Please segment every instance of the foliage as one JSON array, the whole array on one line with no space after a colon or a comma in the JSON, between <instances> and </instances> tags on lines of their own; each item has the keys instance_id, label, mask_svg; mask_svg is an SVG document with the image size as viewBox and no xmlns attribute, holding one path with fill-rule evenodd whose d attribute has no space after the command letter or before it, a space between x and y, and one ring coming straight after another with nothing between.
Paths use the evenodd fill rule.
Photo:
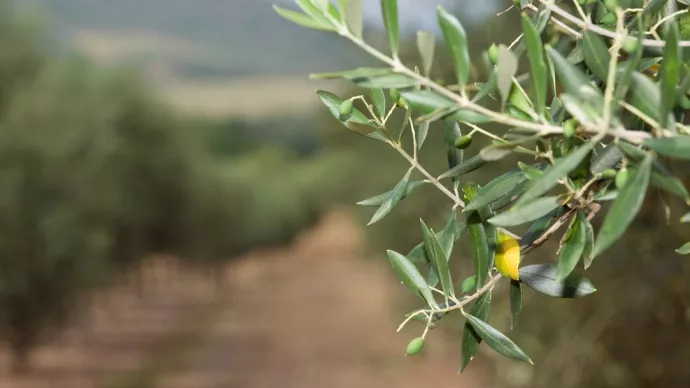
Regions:
<instances>
[{"instance_id":1,"label":"foliage","mask_svg":"<svg viewBox=\"0 0 690 388\"><path fill-rule=\"evenodd\" d=\"M336 6L326 0L297 0L301 12L275 8L284 17L305 27L338 33L381 62L383 67L366 67L312 76L321 79L345 79L366 90L365 94L345 99L323 90L316 93L335 119L352 132L385 144L398 152L409 165L391 190L359 203L378 207L368 224L380 223L402 201L423 186L433 186L448 199L446 223L436 232L422 220L421 244L405 255L389 249L388 257L401 282L428 306L408 314L400 329L413 319L426 322L423 339L437 320L457 310L466 318L463 339L463 370L483 342L503 356L531 362L530 358L509 338L488 323L491 294L503 276L494 269L495 256L506 249L504 235L519 240L522 258L564 228L557 264L543 263L519 267L519 275L511 280L511 312L515 320L522 309L522 286L555 298L581 298L597 291L590 281L574 269L582 264L585 270L610 253L642 208L652 187L679 198L686 208L690 203L688 191L668 165L690 159L690 129L685 124L685 114L690 105L690 69L683 58L690 56L685 38L687 7L684 1L576 1L559 4L544 0L515 1L514 9L520 12L523 32L510 46L493 46L484 54L490 70L487 81L470 83L468 38L459 20L439 6L437 13L445 47L453 63L454 82L446 83L429 78L436 44L431 33L420 32L417 37L422 66L410 68L401 60L397 0L380 0L391 54L376 49L361 38L361 0L339 0ZM433 175L420 161L421 148L426 144L431 124L441 121L448 171ZM451 269L454 241L465 235L472 245L474 275L458 286ZM517 159L516 165L482 186L466 180L466 174L509 157ZM474 148L470 137L477 134L491 138L490 144L465 157ZM396 134L390 118L399 109L406 115ZM593 218L611 203L600 227L593 228ZM520 59L524 54L530 67L526 74L518 74ZM507 229L530 224L523 236ZM688 254L686 244L676 252ZM672 210L665 202L667 215Z\"/></svg>"},{"instance_id":2,"label":"foliage","mask_svg":"<svg viewBox=\"0 0 690 388\"><path fill-rule=\"evenodd\" d=\"M81 58L66 54L58 58L46 55L40 30L0 4L0 160L0 338L11 345L22 367L32 347L69 317L80 294L115 280L121 272L136 269L147 254L167 252L181 257L188 265L206 267L219 265L257 246L283 244L313 222L327 204L324 200L335 187L318 183L326 171L341 163L339 155L318 156L319 163L309 163L304 157L314 146L294 137L276 138L276 143L266 143L250 135L271 123L218 123L178 116L154 98L135 70L99 68ZM280 141L294 146L289 150Z\"/></svg>"}]
</instances>

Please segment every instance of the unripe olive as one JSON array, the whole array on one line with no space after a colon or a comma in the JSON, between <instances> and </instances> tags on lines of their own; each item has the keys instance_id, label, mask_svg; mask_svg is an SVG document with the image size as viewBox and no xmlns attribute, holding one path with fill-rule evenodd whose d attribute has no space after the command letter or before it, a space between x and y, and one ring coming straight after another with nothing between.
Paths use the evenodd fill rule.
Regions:
<instances>
[{"instance_id":1,"label":"unripe olive","mask_svg":"<svg viewBox=\"0 0 690 388\"><path fill-rule=\"evenodd\" d=\"M409 342L406 352L409 356L415 355L417 354L423 349L425 341L423 337L418 337Z\"/></svg>"},{"instance_id":2,"label":"unripe olive","mask_svg":"<svg viewBox=\"0 0 690 388\"><path fill-rule=\"evenodd\" d=\"M628 180L629 174L627 168L623 168L616 174L615 178L615 182L616 188L621 189L625 186Z\"/></svg>"},{"instance_id":3,"label":"unripe olive","mask_svg":"<svg viewBox=\"0 0 690 388\"><path fill-rule=\"evenodd\" d=\"M339 106L339 112L341 116L341 117L350 115L353 109L353 103L351 99L347 99L342 102Z\"/></svg>"},{"instance_id":4,"label":"unripe olive","mask_svg":"<svg viewBox=\"0 0 690 388\"><path fill-rule=\"evenodd\" d=\"M464 293L469 293L476 288L476 279L474 275L469 277L465 278L461 284L461 291Z\"/></svg>"},{"instance_id":5,"label":"unripe olive","mask_svg":"<svg viewBox=\"0 0 690 388\"><path fill-rule=\"evenodd\" d=\"M474 183L470 182L464 186L462 190L464 194L464 196L467 202L471 201L476 197L478 190L478 185Z\"/></svg>"},{"instance_id":6,"label":"unripe olive","mask_svg":"<svg viewBox=\"0 0 690 388\"><path fill-rule=\"evenodd\" d=\"M614 169L607 169L601 172L601 177L605 179L612 179L616 177L617 173L618 172Z\"/></svg>"},{"instance_id":7,"label":"unripe olive","mask_svg":"<svg viewBox=\"0 0 690 388\"><path fill-rule=\"evenodd\" d=\"M494 43L493 43L488 50L488 56L490 60L493 64L496 64L497 63L498 55L498 46Z\"/></svg>"},{"instance_id":8,"label":"unripe olive","mask_svg":"<svg viewBox=\"0 0 690 388\"><path fill-rule=\"evenodd\" d=\"M628 36L623 40L622 45L622 49L626 52L630 54L634 53L637 50L638 46L638 40L632 37Z\"/></svg>"},{"instance_id":9,"label":"unripe olive","mask_svg":"<svg viewBox=\"0 0 690 388\"><path fill-rule=\"evenodd\" d=\"M602 24L615 24L617 20L617 17L615 13L614 12L610 12L606 14L598 21Z\"/></svg>"},{"instance_id":10,"label":"unripe olive","mask_svg":"<svg viewBox=\"0 0 690 388\"><path fill-rule=\"evenodd\" d=\"M573 119L571 119L564 122L563 127L563 133L565 137L570 138L576 135L576 121Z\"/></svg>"},{"instance_id":11,"label":"unripe olive","mask_svg":"<svg viewBox=\"0 0 690 388\"><path fill-rule=\"evenodd\" d=\"M472 143L472 137L468 135L464 135L457 138L454 145L458 149L465 149L469 147Z\"/></svg>"},{"instance_id":12,"label":"unripe olive","mask_svg":"<svg viewBox=\"0 0 690 388\"><path fill-rule=\"evenodd\" d=\"M389 94L393 102L393 103L397 104L399 101L401 96L398 90L394 88L392 88L389 90Z\"/></svg>"}]
</instances>

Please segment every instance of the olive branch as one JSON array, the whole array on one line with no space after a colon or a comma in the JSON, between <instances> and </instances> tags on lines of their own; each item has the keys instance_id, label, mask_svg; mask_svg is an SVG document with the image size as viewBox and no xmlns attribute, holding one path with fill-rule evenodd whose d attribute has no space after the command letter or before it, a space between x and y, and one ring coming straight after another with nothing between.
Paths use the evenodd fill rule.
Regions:
<instances>
[{"instance_id":1,"label":"olive branch","mask_svg":"<svg viewBox=\"0 0 690 388\"><path fill-rule=\"evenodd\" d=\"M431 79L437 37L422 30L416 35L421 66L407 66L401 59L397 0L380 0L390 55L363 40L362 0L339 0L336 6L327 0L295 0L301 12L274 7L281 16L303 26L339 34L385 65L310 76L314 79L346 79L369 92L346 99L322 90L317 94L335 118L351 131L389 145L410 164L406 173L392 190L357 203L377 208L369 224L379 222L421 185L431 184L452 201L446 225L437 234L420 219L423 241L406 255L390 250L387 257L402 283L428 305L407 315L398 331L414 319L426 322L423 334L409 343L407 354L418 354L431 327L448 313L460 310L466 320L462 343L462 370L470 363L482 341L502 355L532 363L531 359L510 339L488 323L492 292L505 273L501 268L512 265L517 273L520 258L506 263L496 261L501 248L500 233L519 241L522 258L567 225L559 244L556 263L532 264L519 268L519 276L510 276L510 303L514 324L522 309L522 285L556 298L581 298L597 291L588 279L574 270L581 262L585 270L621 238L634 219L651 187L670 193L690 206L690 194L665 160L690 161L690 129L684 123L685 113L690 107L690 67L682 58L690 41L683 40L678 19L689 11L686 5L672 1L576 0L567 9L550 0L515 0L513 7L519 14L523 32L509 45L493 45L486 50L488 76L484 82L470 82L471 59L465 30L458 19L442 7L437 8L438 21L455 76L454 84L446 85ZM441 124L449 169L437 176L421 165L419 153L433 124ZM457 293L450 266L455 241L467 235L473 247L474 275L463 280ZM469 181L460 189L460 181L466 174L511 155L530 158L482 186ZM466 160L475 133L487 137L491 143ZM606 201L612 203L596 236L591 221ZM400 110L405 115L397 134L390 128L389 119ZM529 73L518 75L518 59L525 53L530 64ZM548 25L554 26L558 48L545 44ZM508 228L530 224L529 230L520 237ZM690 242L676 251L681 254L690 253ZM413 172L421 173L423 179L411 182ZM363 112L354 106L356 101L366 107ZM679 222L690 222L689 212ZM428 266L427 277L419 271ZM404 140L409 131L411 142Z\"/></svg>"}]
</instances>

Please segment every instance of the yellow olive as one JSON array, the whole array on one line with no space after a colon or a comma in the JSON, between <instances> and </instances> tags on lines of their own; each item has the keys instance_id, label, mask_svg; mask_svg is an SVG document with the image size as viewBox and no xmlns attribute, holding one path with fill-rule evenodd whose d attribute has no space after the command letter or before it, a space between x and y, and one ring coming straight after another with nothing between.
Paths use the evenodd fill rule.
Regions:
<instances>
[{"instance_id":1,"label":"yellow olive","mask_svg":"<svg viewBox=\"0 0 690 388\"><path fill-rule=\"evenodd\" d=\"M495 266L499 273L514 280L519 280L519 265L521 258L520 246L517 240L510 236L502 232L499 232L497 238L497 244L495 256Z\"/></svg>"}]
</instances>

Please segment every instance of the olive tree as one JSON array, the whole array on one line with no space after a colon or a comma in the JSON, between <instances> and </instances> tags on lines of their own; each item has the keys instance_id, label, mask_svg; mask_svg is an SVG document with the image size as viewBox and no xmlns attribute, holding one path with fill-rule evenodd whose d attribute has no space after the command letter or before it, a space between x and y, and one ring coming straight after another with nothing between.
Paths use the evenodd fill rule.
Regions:
<instances>
[{"instance_id":1,"label":"olive tree","mask_svg":"<svg viewBox=\"0 0 690 388\"><path fill-rule=\"evenodd\" d=\"M396 0L380 0L388 45L383 51L363 39L362 0L295 0L300 11L274 7L281 16L304 27L334 33L350 41L380 62L380 66L311 75L316 79L346 79L366 91L362 94L346 98L321 90L316 94L336 120L349 130L392 149L410 164L393 189L362 201L358 205L377 207L368 225L382 221L401 201L423 186L433 186L447 198L447 222L436 231L420 219L420 243L409 252L386 251L393 269L404 285L421 300L424 306L406 315L398 330L414 320L424 323L421 335L411 341L406 352L410 355L420 352L430 329L451 312L464 316L461 370L467 368L482 341L501 355L531 363L531 359L514 341L488 323L493 290L500 281L508 281L510 309L514 322L522 311L522 293L525 288L556 298L583 298L597 291L584 274L598 260L603 260L633 222L650 190L660 190L679 199L680 206L662 203L671 223L690 222L690 196L681 179L673 173L672 164L690 161L690 132L685 115L690 105L690 67L684 58L690 58L690 37L684 25L690 9L687 0L516 0L507 12L519 12L522 32L510 45L489 46L480 58L470 58L467 35L458 18L440 6L436 12L446 54L452 59L453 80L431 78L437 46L435 34L424 30L417 33L418 64L404 63L400 54L402 45ZM430 130L443 131L448 165L447 171L429 172L419 155ZM454 279L453 245L464 235L472 243L473 275L464 279ZM502 160L514 160L514 166L481 186L466 179L466 174ZM523 257L553 238L558 240L557 262L519 265ZM486 64L486 76L477 81L469 70L478 63ZM682 255L690 253L690 244L667 248ZM476 147L475 135L488 139L486 146ZM393 115L403 115L401 126L393 126ZM521 56L530 70L519 73ZM595 216L603 218L598 228L592 227Z\"/></svg>"}]
</instances>

